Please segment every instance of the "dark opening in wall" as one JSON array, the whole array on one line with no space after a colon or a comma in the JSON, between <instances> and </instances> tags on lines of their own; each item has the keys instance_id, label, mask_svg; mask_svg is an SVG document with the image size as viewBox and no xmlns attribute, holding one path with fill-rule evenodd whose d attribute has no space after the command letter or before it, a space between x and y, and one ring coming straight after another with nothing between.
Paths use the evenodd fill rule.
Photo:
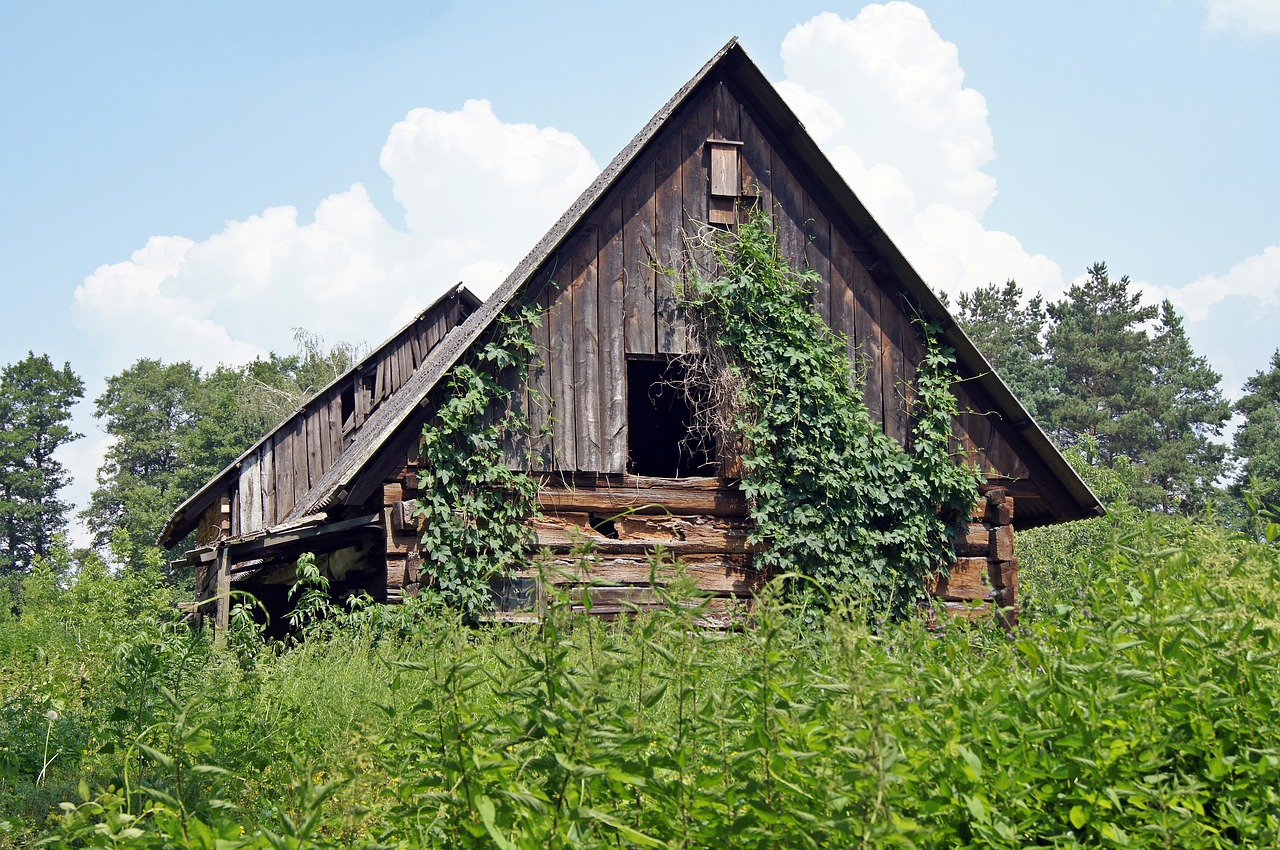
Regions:
<instances>
[{"instance_id":1,"label":"dark opening in wall","mask_svg":"<svg viewBox=\"0 0 1280 850\"><path fill-rule=\"evenodd\" d=\"M354 414L355 408L355 386L353 381L345 386L342 391L340 397L340 406L342 423L344 427Z\"/></svg>"},{"instance_id":2,"label":"dark opening in wall","mask_svg":"<svg viewBox=\"0 0 1280 850\"><path fill-rule=\"evenodd\" d=\"M677 359L628 357L628 472L638 475L662 477L702 476L715 474L716 466L712 448L692 435L693 415L683 389L685 375L682 363Z\"/></svg>"}]
</instances>

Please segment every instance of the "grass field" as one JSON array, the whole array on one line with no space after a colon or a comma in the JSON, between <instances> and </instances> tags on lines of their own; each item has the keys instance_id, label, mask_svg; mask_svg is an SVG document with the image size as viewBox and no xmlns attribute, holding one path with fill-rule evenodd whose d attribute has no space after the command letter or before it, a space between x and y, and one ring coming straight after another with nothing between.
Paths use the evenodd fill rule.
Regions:
<instances>
[{"instance_id":1,"label":"grass field","mask_svg":"<svg viewBox=\"0 0 1280 850\"><path fill-rule=\"evenodd\" d=\"M777 601L760 607L756 627L731 633L703 632L682 607L608 624L577 619L555 606L543 625L472 629L445 612L414 606L317 613L300 642L268 643L242 621L224 649L174 623L170 593L156 577L85 569L69 579L38 571L22 586L19 615L0 605L0 847L278 847L609 847L1054 846L1212 847L1280 846L1280 545L1255 542L1206 522L1156 519L1122 511L1112 517L1022 537L1024 615L1011 633L994 622L927 630L922 619L871 624L854 603L837 603L828 614L796 611Z\"/></svg>"}]
</instances>

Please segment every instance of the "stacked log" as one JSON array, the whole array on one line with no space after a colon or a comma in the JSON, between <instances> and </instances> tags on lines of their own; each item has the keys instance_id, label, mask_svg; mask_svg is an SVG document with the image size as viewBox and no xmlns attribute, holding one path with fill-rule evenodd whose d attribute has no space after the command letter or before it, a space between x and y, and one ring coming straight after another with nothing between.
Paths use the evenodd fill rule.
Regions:
<instances>
[{"instance_id":1,"label":"stacked log","mask_svg":"<svg viewBox=\"0 0 1280 850\"><path fill-rule=\"evenodd\" d=\"M989 488L976 503L967 524L955 540L956 560L947 575L937 577L931 584L930 591L951 616L970 619L985 617L997 611L1009 624L1015 620L1017 611L1018 565L1014 550L1014 498L1003 488Z\"/></svg>"}]
</instances>

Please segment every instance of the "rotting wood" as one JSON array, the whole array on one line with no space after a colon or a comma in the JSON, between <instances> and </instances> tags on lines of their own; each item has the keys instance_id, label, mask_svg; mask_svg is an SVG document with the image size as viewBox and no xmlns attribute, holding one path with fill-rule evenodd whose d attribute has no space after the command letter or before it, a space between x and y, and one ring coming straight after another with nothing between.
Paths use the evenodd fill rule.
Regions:
<instances>
[{"instance_id":1,"label":"rotting wood","mask_svg":"<svg viewBox=\"0 0 1280 850\"><path fill-rule=\"evenodd\" d=\"M666 585L690 579L698 589L705 592L749 594L759 591L763 587L765 576L750 566L746 555L690 555L678 565L668 562L654 564L649 557L622 556L598 554L581 557L556 557L539 567L530 567L516 573L524 578L544 576L551 585L566 586L587 583L646 586L652 583Z\"/></svg>"}]
</instances>

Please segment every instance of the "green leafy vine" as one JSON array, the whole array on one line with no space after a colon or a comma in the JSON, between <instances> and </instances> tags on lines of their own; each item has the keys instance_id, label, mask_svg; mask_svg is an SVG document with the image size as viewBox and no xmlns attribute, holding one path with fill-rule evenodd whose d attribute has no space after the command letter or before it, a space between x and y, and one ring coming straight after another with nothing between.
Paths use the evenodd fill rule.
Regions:
<instances>
[{"instance_id":1,"label":"green leafy vine","mask_svg":"<svg viewBox=\"0 0 1280 850\"><path fill-rule=\"evenodd\" d=\"M542 320L533 308L501 315L496 334L480 349L477 356L452 368L444 397L439 401L433 421L424 428L419 479L421 495L414 514L422 519L420 546L427 588L444 602L473 616L491 608L489 581L512 570L523 558L531 545L529 519L537 514L536 483L527 472L509 467L504 461L504 441L511 435L528 434L531 426L521 407L508 403L514 387L524 387L530 365L538 355L531 331Z\"/></svg>"},{"instance_id":2,"label":"green leafy vine","mask_svg":"<svg viewBox=\"0 0 1280 850\"><path fill-rule=\"evenodd\" d=\"M872 420L852 374L844 340L833 334L812 308L818 273L794 271L782 256L767 217L759 214L739 226L735 234L717 231L705 240L721 271L714 280L695 273L682 295L699 319L710 350L702 355L720 375L703 381L721 388L712 404L741 442L742 488L748 499L755 541L767 545L757 563L773 572L807 574L829 592L855 594L879 613L899 618L925 599L925 579L954 559L953 530L978 498L978 473L952 456L949 444L957 403L952 391L954 352L936 342L936 329L921 323L926 353L917 371L911 436L905 449Z\"/></svg>"}]
</instances>

